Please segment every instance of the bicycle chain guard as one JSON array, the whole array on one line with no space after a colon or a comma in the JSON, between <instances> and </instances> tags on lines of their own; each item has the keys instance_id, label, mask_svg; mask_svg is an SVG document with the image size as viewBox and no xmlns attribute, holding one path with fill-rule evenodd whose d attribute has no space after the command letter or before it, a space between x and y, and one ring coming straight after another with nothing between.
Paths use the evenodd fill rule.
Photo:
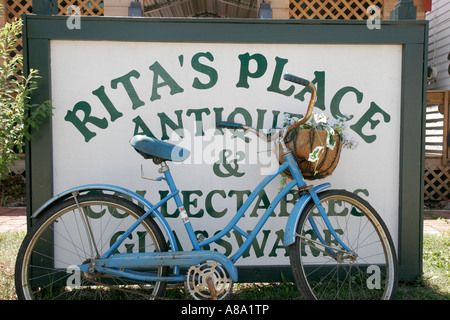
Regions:
<instances>
[{"instance_id":1,"label":"bicycle chain guard","mask_svg":"<svg viewBox=\"0 0 450 320\"><path fill-rule=\"evenodd\" d=\"M187 272L185 284L185 291L197 300L207 300L211 299L216 300L221 300L229 296L232 290L233 284L232 279L228 277L225 271L222 267L221 264L215 261L208 261L196 266L191 266Z\"/></svg>"}]
</instances>

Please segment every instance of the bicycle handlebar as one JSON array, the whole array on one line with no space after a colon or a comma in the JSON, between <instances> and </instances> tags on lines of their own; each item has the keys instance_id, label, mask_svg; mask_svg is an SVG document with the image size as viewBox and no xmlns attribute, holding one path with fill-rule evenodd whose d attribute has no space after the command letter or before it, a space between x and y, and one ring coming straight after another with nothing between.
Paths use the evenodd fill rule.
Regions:
<instances>
[{"instance_id":1,"label":"bicycle handlebar","mask_svg":"<svg viewBox=\"0 0 450 320\"><path fill-rule=\"evenodd\" d=\"M244 125L237 123L235 123L222 121L218 123L217 126L221 128L234 129L243 129L243 127Z\"/></svg>"},{"instance_id":2,"label":"bicycle handlebar","mask_svg":"<svg viewBox=\"0 0 450 320\"><path fill-rule=\"evenodd\" d=\"M285 80L298 84L309 87L311 91L311 96L307 110L307 111L304 117L287 127L286 134L290 131L298 127L306 122L310 118L314 105L316 98L316 89L313 83L305 79L289 74L285 74L284 77ZM254 133L261 138L269 142L274 140L280 136L280 131L272 135L267 135L256 129L242 124L222 121L216 125L221 128L234 129L241 129L248 130Z\"/></svg>"},{"instance_id":3,"label":"bicycle handlebar","mask_svg":"<svg viewBox=\"0 0 450 320\"><path fill-rule=\"evenodd\" d=\"M291 125L287 128L287 132L288 132L298 127L303 124L310 118L315 103L317 92L316 94L316 89L313 83L305 79L289 74L285 74L284 77L285 80L289 81L305 86L309 87L311 91L311 95L307 111L303 118L297 121Z\"/></svg>"},{"instance_id":4,"label":"bicycle handlebar","mask_svg":"<svg viewBox=\"0 0 450 320\"><path fill-rule=\"evenodd\" d=\"M296 83L304 86L308 86L310 82L310 81L290 74L285 74L283 78L288 81Z\"/></svg>"}]
</instances>

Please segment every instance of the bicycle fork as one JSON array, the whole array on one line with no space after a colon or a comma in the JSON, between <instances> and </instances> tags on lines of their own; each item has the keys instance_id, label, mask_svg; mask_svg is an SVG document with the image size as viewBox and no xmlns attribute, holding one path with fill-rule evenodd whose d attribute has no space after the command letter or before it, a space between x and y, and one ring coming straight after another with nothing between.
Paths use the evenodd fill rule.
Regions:
<instances>
[{"instance_id":1,"label":"bicycle fork","mask_svg":"<svg viewBox=\"0 0 450 320\"><path fill-rule=\"evenodd\" d=\"M333 227L325 211L317 194L323 188L329 186L329 184L325 184L315 187L311 186L307 187L299 169L292 154L292 151L287 148L283 140L280 141L283 147L283 152L287 163L289 163L289 169L295 180L300 188L299 192L305 195L309 193L310 199L309 201L313 201L319 211L320 215L325 223L326 226L333 237L343 249L338 248L328 245L324 238L322 236L313 218L309 217L309 221L315 234L319 240L319 242L307 238L302 235L296 234L296 237L299 237L305 240L305 243L311 246L315 244L323 247L326 249L324 250L317 249L324 253L332 256L336 261L340 262L344 259L349 258L354 261L358 256L343 242ZM301 203L304 206L299 210L303 210L307 200ZM300 212L300 215L306 213ZM289 240L286 241L288 244Z\"/></svg>"},{"instance_id":2,"label":"bicycle fork","mask_svg":"<svg viewBox=\"0 0 450 320\"><path fill-rule=\"evenodd\" d=\"M307 219L311 225L313 231L317 237L319 241L315 241L306 237L302 235L296 235L306 241L304 243L320 251L333 257L336 261L342 263L345 259L349 259L355 261L358 255L346 245L341 239L331 224L331 223L319 198L314 190L310 190L310 195L318 210L320 215L329 231L332 236L342 248L338 248L334 246L329 245L322 236L312 216ZM325 248L324 250L318 249L315 245L321 246Z\"/></svg>"}]
</instances>

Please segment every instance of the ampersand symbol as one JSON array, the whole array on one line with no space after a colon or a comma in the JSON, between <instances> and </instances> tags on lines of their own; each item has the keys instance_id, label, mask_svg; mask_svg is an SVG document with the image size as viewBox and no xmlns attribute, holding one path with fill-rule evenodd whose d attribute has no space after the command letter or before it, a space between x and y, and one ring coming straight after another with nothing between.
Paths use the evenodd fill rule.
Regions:
<instances>
[{"instance_id":1,"label":"ampersand symbol","mask_svg":"<svg viewBox=\"0 0 450 320\"><path fill-rule=\"evenodd\" d=\"M213 170L215 174L219 177L228 177L232 176L239 177L243 176L245 173L238 172L239 164L238 166L238 161L241 161L245 156L242 151L237 152L238 159L231 160L231 163L226 160L232 155L232 151L228 149L223 149L220 155L220 159L213 165ZM225 169L226 173L221 170L221 165Z\"/></svg>"}]
</instances>

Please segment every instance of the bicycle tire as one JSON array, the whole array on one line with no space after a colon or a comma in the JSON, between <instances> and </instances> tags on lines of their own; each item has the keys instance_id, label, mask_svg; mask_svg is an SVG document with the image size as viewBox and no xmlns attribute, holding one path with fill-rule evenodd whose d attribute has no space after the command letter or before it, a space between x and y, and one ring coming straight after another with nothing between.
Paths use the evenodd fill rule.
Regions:
<instances>
[{"instance_id":1,"label":"bicycle tire","mask_svg":"<svg viewBox=\"0 0 450 320\"><path fill-rule=\"evenodd\" d=\"M350 300L393 299L397 288L398 278L398 267L396 253L390 233L379 215L369 203L357 195L344 190L330 190L319 194L319 198L333 227L343 241L356 255L345 254L338 242L334 239L317 210L316 206L312 201L307 204L298 222L296 240L290 247L290 260L293 274L298 288L305 299L328 300ZM329 248L319 244L320 240L317 232L324 239ZM318 232L313 230L311 219L316 223ZM332 247L333 253L328 250Z\"/></svg>"},{"instance_id":2,"label":"bicycle tire","mask_svg":"<svg viewBox=\"0 0 450 320\"><path fill-rule=\"evenodd\" d=\"M89 275L77 270L75 266L97 257L106 251L115 240L132 224L144 214L144 210L132 202L114 195L98 193L77 196L77 201L82 211L78 210L77 204L74 198L69 199L59 203L48 209L30 229L19 250L16 262L15 282L17 294L19 299L29 300L40 299L44 300L89 299L107 300L112 299L153 299L164 295L166 287L166 282L145 283L117 277L108 276L101 274ZM136 252L167 251L167 244L159 227L151 217L145 217L137 228L124 242L116 252ZM87 216L95 241L89 242L86 224L82 222L81 216ZM168 275L169 267L159 267L154 271L163 276ZM87 215L79 215L81 211Z\"/></svg>"}]
</instances>

